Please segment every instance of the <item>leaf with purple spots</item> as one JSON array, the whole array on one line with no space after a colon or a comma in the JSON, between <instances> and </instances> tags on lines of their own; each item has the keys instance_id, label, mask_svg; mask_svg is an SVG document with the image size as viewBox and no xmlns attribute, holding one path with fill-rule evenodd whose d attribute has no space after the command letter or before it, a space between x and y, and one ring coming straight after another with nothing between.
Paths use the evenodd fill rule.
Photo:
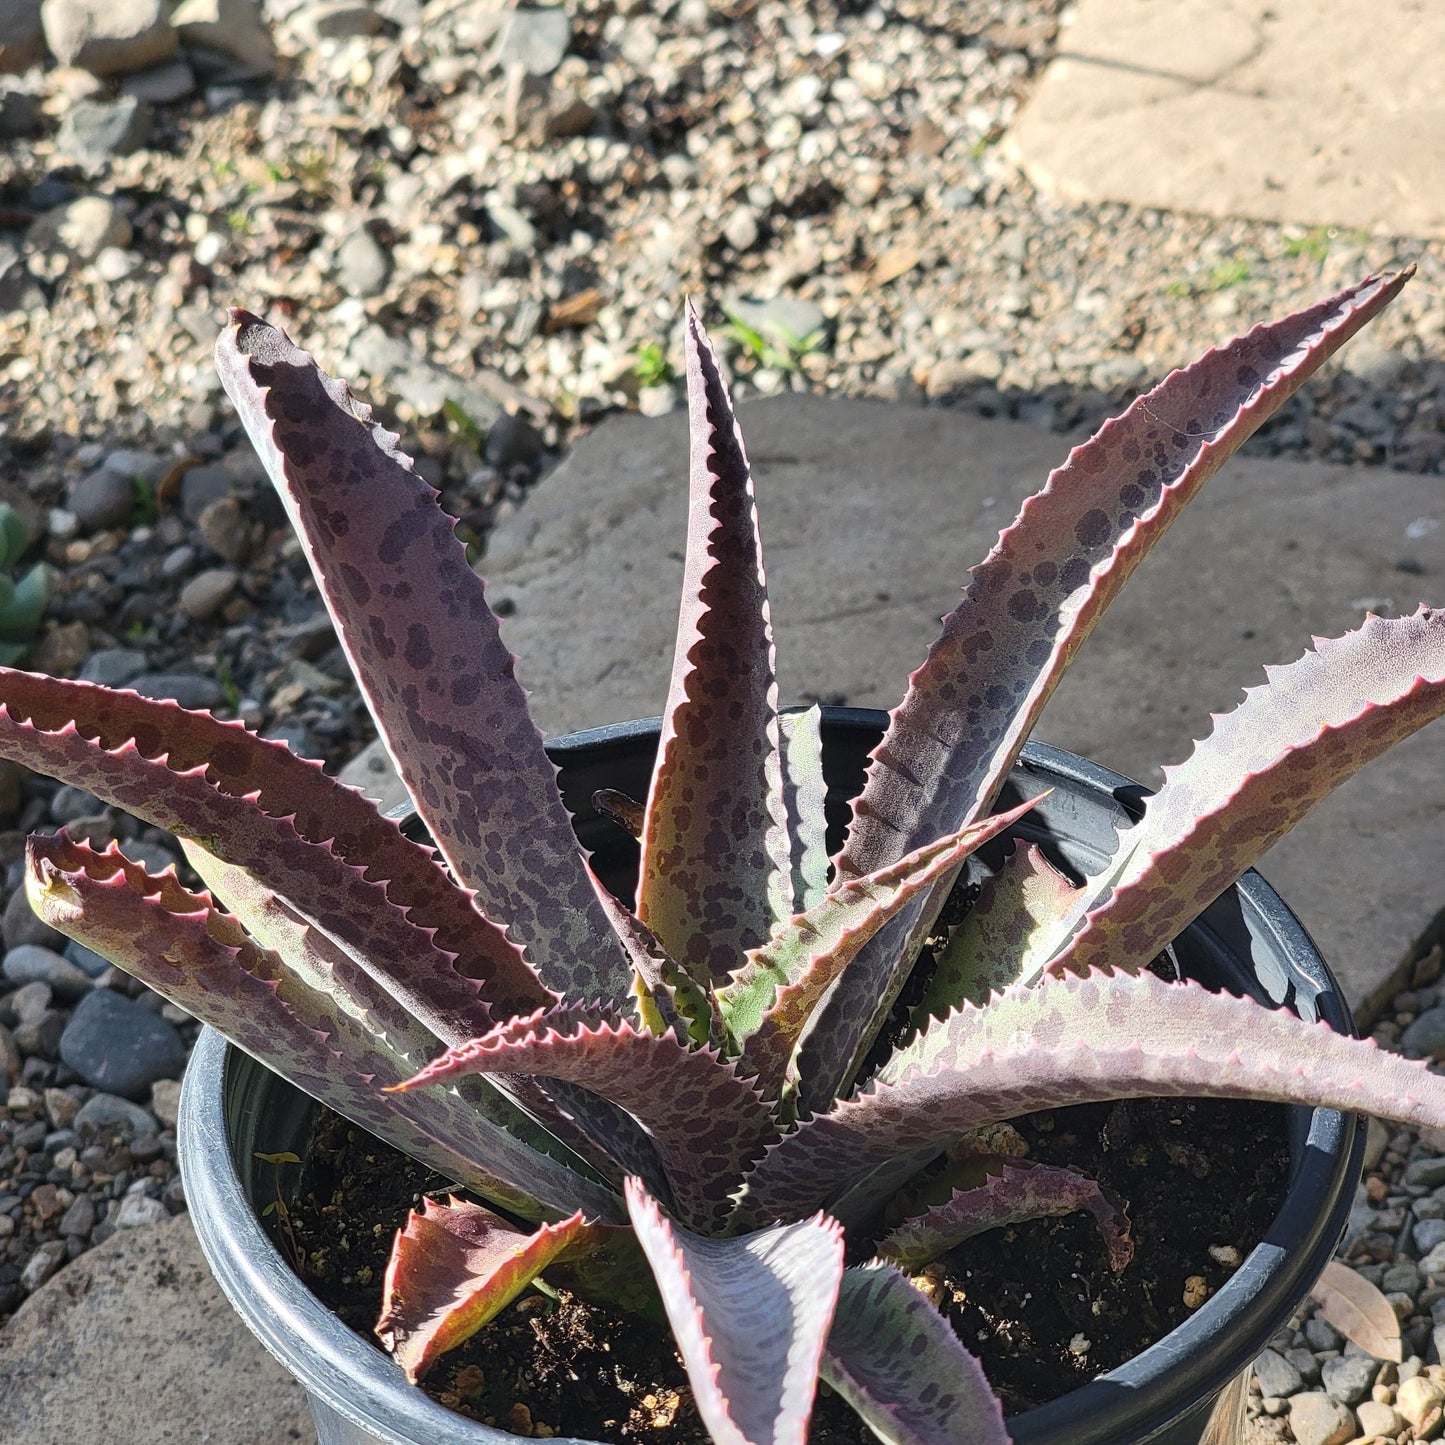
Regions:
<instances>
[{"instance_id":1,"label":"leaf with purple spots","mask_svg":"<svg viewBox=\"0 0 1445 1445\"><path fill-rule=\"evenodd\" d=\"M715 1445L805 1445L821 1356L843 1273L843 1236L837 1223L820 1216L728 1239L702 1238L672 1223L634 1179L628 1181L625 1196L635 1232L652 1268L702 1419Z\"/></svg>"},{"instance_id":2,"label":"leaf with purple spots","mask_svg":"<svg viewBox=\"0 0 1445 1445\"><path fill-rule=\"evenodd\" d=\"M784 713L780 717L784 792L792 882L792 913L802 913L821 901L828 887L829 861L827 850L826 785L823 770L823 748L821 730L821 708L815 705L804 711Z\"/></svg>"},{"instance_id":3,"label":"leaf with purple spots","mask_svg":"<svg viewBox=\"0 0 1445 1445\"><path fill-rule=\"evenodd\" d=\"M1120 1198L1074 1168L1048 1165L1022 1159L983 1155L964 1160L978 1181L951 1189L949 1197L897 1225L877 1244L878 1257L912 1272L922 1268L963 1241L996 1228L1085 1210L1093 1216L1108 1253L1110 1268L1117 1273L1128 1264L1134 1253L1128 1216Z\"/></svg>"},{"instance_id":4,"label":"leaf with purple spots","mask_svg":"<svg viewBox=\"0 0 1445 1445\"><path fill-rule=\"evenodd\" d=\"M826 1207L856 1179L901 1154L948 1145L971 1130L1049 1107L1139 1097L1220 1097L1307 1104L1418 1124L1445 1117L1445 1080L1418 1063L1381 1051L1372 1041L1352 1039L1243 998L1212 994L1194 983L1166 983L1150 974L1095 974L1052 980L1046 988L1016 986L980 1009L968 1004L927 1029L892 1060L891 1082L873 1082L862 1093L799 1125L750 1173L742 1225Z\"/></svg>"},{"instance_id":5,"label":"leaf with purple spots","mask_svg":"<svg viewBox=\"0 0 1445 1445\"><path fill-rule=\"evenodd\" d=\"M888 1264L874 1263L844 1271L838 1303L821 1364L821 1377L841 1395L885 1445L1010 1445L1000 1405L976 1359L964 1349L949 1323L900 1272Z\"/></svg>"},{"instance_id":6,"label":"leaf with purple spots","mask_svg":"<svg viewBox=\"0 0 1445 1445\"><path fill-rule=\"evenodd\" d=\"M695 979L724 979L790 914L792 882L780 754L774 653L753 485L742 441L716 358L692 307L686 314L688 392L692 442L688 533L683 588L672 674L644 822L637 914L668 952Z\"/></svg>"},{"instance_id":7,"label":"leaf with purple spots","mask_svg":"<svg viewBox=\"0 0 1445 1445\"><path fill-rule=\"evenodd\" d=\"M562 803L556 779L483 588L434 492L345 384L327 376L280 331L238 310L215 348L220 377L293 522L366 702L415 805L459 882L475 892L487 917L507 929L547 987L562 995L626 997L627 978Z\"/></svg>"},{"instance_id":8,"label":"leaf with purple spots","mask_svg":"<svg viewBox=\"0 0 1445 1445\"><path fill-rule=\"evenodd\" d=\"M26 886L31 905L46 922L109 959L181 1008L216 1028L248 1053L325 1105L452 1179L475 1188L526 1219L585 1208L600 1219L617 1218L617 1198L560 1161L533 1149L488 1117L474 1100L440 1092L418 1101L380 1091L407 1078L411 1065L372 1018L345 1007L337 994L308 982L272 951L251 940L237 922L179 884L172 871L154 877L115 850L103 854L63 838L31 838L28 848Z\"/></svg>"},{"instance_id":9,"label":"leaf with purple spots","mask_svg":"<svg viewBox=\"0 0 1445 1445\"><path fill-rule=\"evenodd\" d=\"M1059 937L1052 969L1082 972L1097 965L1142 968L1318 802L1367 763L1445 711L1445 610L1422 608L1411 616L1391 620L1369 615L1360 628L1337 639L1315 639L1315 648L1293 663L1267 669L1268 683L1248 690L1240 707L1215 719L1213 729L1183 765L1165 769L1165 784L1147 803L1144 819L1121 835L1121 849L1132 849L1132 858L1110 891L1089 880L1097 905L1070 943Z\"/></svg>"},{"instance_id":10,"label":"leaf with purple spots","mask_svg":"<svg viewBox=\"0 0 1445 1445\"><path fill-rule=\"evenodd\" d=\"M1074 451L1024 508L978 567L875 749L834 885L876 869L985 813L1064 670L1102 612L1147 552L1208 478L1319 366L1396 296L1412 272L1372 278L1279 322L1260 326L1167 378ZM851 1078L897 994L896 958L915 952L952 885L947 878L878 935L828 1001L805 1044L803 1103L822 1108Z\"/></svg>"}]
</instances>

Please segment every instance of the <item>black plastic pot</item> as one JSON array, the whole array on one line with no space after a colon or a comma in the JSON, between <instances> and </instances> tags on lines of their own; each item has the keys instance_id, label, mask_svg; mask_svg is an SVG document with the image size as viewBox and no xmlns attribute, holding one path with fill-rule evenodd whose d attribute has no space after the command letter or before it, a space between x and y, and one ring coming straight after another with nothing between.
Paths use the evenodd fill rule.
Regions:
<instances>
[{"instance_id":1,"label":"black plastic pot","mask_svg":"<svg viewBox=\"0 0 1445 1445\"><path fill-rule=\"evenodd\" d=\"M308 1389L322 1445L514 1445L515 1437L462 1419L408 1384L389 1358L341 1324L290 1270L257 1218L275 1178L254 1156L259 1152L304 1151L314 1104L208 1029L193 1054L181 1102L180 1153L191 1213L204 1251L221 1286L250 1327ZM1287 1197L1268 1234L1224 1287L1184 1324L1127 1364L1053 1403L1010 1419L1009 1429L1017 1445L1197 1445L1216 1396L1246 1367L1297 1307L1329 1258L1342 1232L1361 1164L1364 1133L1356 1117L1321 1109L1288 1110L1292 1171ZM1308 935L1270 887L1253 872L1205 913L1174 945L1182 971L1209 986L1249 994L1352 1032L1344 999ZM1052 787L1052 793L1016 830L1065 866L1098 865L1113 847L1116 823L1139 814L1143 790L1116 774L1050 747L1029 746L1008 785L1015 801ZM635 846L591 809L592 791L605 785L643 796L658 735L655 720L581 733L549 744L580 837L607 882L628 887L635 874ZM831 823L840 833L885 715L861 709L827 709L824 732Z\"/></svg>"}]
</instances>

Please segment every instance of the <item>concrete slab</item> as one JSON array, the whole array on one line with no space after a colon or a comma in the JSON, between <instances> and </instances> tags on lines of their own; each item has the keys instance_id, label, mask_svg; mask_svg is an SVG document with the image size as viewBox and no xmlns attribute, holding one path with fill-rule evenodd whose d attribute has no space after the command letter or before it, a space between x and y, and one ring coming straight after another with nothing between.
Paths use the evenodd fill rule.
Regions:
<instances>
[{"instance_id":1,"label":"concrete slab","mask_svg":"<svg viewBox=\"0 0 1445 1445\"><path fill-rule=\"evenodd\" d=\"M1238 458L1213 480L1139 571L1086 645L1042 720L1039 736L1156 784L1155 763L1183 758L1214 712L1234 706L1242 687L1262 680L1262 663L1296 658L1312 635L1348 631L1370 605L1412 610L1420 599L1445 604L1445 504L1437 479L1378 470ZM894 705L966 577L1024 498L1067 453L1067 438L956 412L792 396L743 406L742 421L756 472L784 701L823 700L886 708ZM665 695L682 562L686 454L685 420L623 417L603 425L497 530L485 566L492 600L515 609L503 625L540 724L552 734L659 712ZM1320 807L1263 865L1315 934L1358 1009L1383 987L1445 902L1445 724L1436 725L1372 766ZM365 787L365 763L348 775Z\"/></svg>"},{"instance_id":2,"label":"concrete slab","mask_svg":"<svg viewBox=\"0 0 1445 1445\"><path fill-rule=\"evenodd\" d=\"M160 1224L122 1231L66 1267L24 1303L0 1335L0 1435L8 1445L267 1445L314 1445L315 1432L302 1390L251 1334L212 1281L187 1215Z\"/></svg>"},{"instance_id":3,"label":"concrete slab","mask_svg":"<svg viewBox=\"0 0 1445 1445\"><path fill-rule=\"evenodd\" d=\"M1090 0L1082 0L1051 64L1006 139L1012 153L1041 188L1070 200L1116 200L1144 206L1316 225L1373 228L1404 236L1445 236L1445 96L1438 79L1445 57L1445 7L1433 0Z\"/></svg>"}]
</instances>

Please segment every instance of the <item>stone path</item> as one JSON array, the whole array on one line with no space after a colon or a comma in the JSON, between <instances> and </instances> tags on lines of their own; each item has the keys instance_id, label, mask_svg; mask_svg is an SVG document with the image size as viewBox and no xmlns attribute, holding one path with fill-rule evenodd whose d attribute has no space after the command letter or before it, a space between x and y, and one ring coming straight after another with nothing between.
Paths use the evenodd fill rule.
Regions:
<instances>
[{"instance_id":1,"label":"stone path","mask_svg":"<svg viewBox=\"0 0 1445 1445\"><path fill-rule=\"evenodd\" d=\"M1067 200L1114 200L1140 206L1387 232L1399 236L1445 236L1445 102L1438 80L1445 47L1445 9L1433 0L1138 0L1082 0L1037 91L1010 130L1006 143L1037 185Z\"/></svg>"},{"instance_id":2,"label":"stone path","mask_svg":"<svg viewBox=\"0 0 1445 1445\"><path fill-rule=\"evenodd\" d=\"M1263 663L1293 661L1314 634L1334 635L1359 624L1366 608L1412 611L1419 601L1445 602L1445 505L1436 479L1394 472L1238 457L1211 482L1127 586L1084 650L1045 714L1037 734L1155 785L1158 761L1180 761L1213 712L1233 707L1243 686L1261 682ZM783 698L893 707L973 564L1076 439L954 411L791 396L740 409L757 479ZM495 531L484 568L493 601L511 609L503 628L542 728L552 734L659 712L667 688L684 531L686 449L683 417L652 421L626 416L601 426ZM1270 854L1262 868L1302 915L1342 980L1352 1005L1367 1017L1398 986L1397 969L1445 901L1437 866L1445 827L1445 728L1428 729L1351 781ZM346 776L374 788L382 777L360 759Z\"/></svg>"}]
</instances>

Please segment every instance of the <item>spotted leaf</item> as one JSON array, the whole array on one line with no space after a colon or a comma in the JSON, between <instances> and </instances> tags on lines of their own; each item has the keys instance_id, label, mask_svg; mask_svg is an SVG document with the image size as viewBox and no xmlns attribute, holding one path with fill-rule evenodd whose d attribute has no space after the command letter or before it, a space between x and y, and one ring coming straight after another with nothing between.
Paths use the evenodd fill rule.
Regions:
<instances>
[{"instance_id":1,"label":"spotted leaf","mask_svg":"<svg viewBox=\"0 0 1445 1445\"><path fill-rule=\"evenodd\" d=\"M238 310L216 347L217 371L297 531L363 695L420 814L460 883L475 891L487 916L508 929L548 988L564 995L626 997L627 978L562 803L556 779L483 588L434 493L345 384L327 376L280 331Z\"/></svg>"},{"instance_id":2,"label":"spotted leaf","mask_svg":"<svg viewBox=\"0 0 1445 1445\"><path fill-rule=\"evenodd\" d=\"M725 1240L700 1237L669 1221L636 1180L627 1181L626 1199L633 1226L653 1271L702 1419L715 1445L805 1445L819 1363L843 1272L843 1237L839 1225L821 1216Z\"/></svg>"},{"instance_id":3,"label":"spotted leaf","mask_svg":"<svg viewBox=\"0 0 1445 1445\"><path fill-rule=\"evenodd\" d=\"M784 796L787 819L789 860L791 869L791 912L801 914L821 901L827 889L829 869L826 835L826 783L823 772L821 709L816 705L801 712L784 713L780 716Z\"/></svg>"},{"instance_id":4,"label":"spotted leaf","mask_svg":"<svg viewBox=\"0 0 1445 1445\"><path fill-rule=\"evenodd\" d=\"M673 958L696 979L724 979L738 966L747 950L766 941L776 921L790 914L792 876L782 784L774 653L753 486L741 438L719 368L696 313L689 307L686 318L688 390L692 437L689 516L682 603L671 679L644 822L637 914Z\"/></svg>"},{"instance_id":5,"label":"spotted leaf","mask_svg":"<svg viewBox=\"0 0 1445 1445\"><path fill-rule=\"evenodd\" d=\"M1262 326L1167 378L1075 451L1022 510L972 577L873 753L834 885L872 871L984 814L1068 663L1134 568L1204 482L1336 350L1395 297L1411 273L1373 278L1280 322ZM944 878L928 896L894 920L861 955L814 1023L803 1059L803 1101L809 1107L824 1107L851 1077L898 993L897 957L914 954L951 886Z\"/></svg>"}]
</instances>

